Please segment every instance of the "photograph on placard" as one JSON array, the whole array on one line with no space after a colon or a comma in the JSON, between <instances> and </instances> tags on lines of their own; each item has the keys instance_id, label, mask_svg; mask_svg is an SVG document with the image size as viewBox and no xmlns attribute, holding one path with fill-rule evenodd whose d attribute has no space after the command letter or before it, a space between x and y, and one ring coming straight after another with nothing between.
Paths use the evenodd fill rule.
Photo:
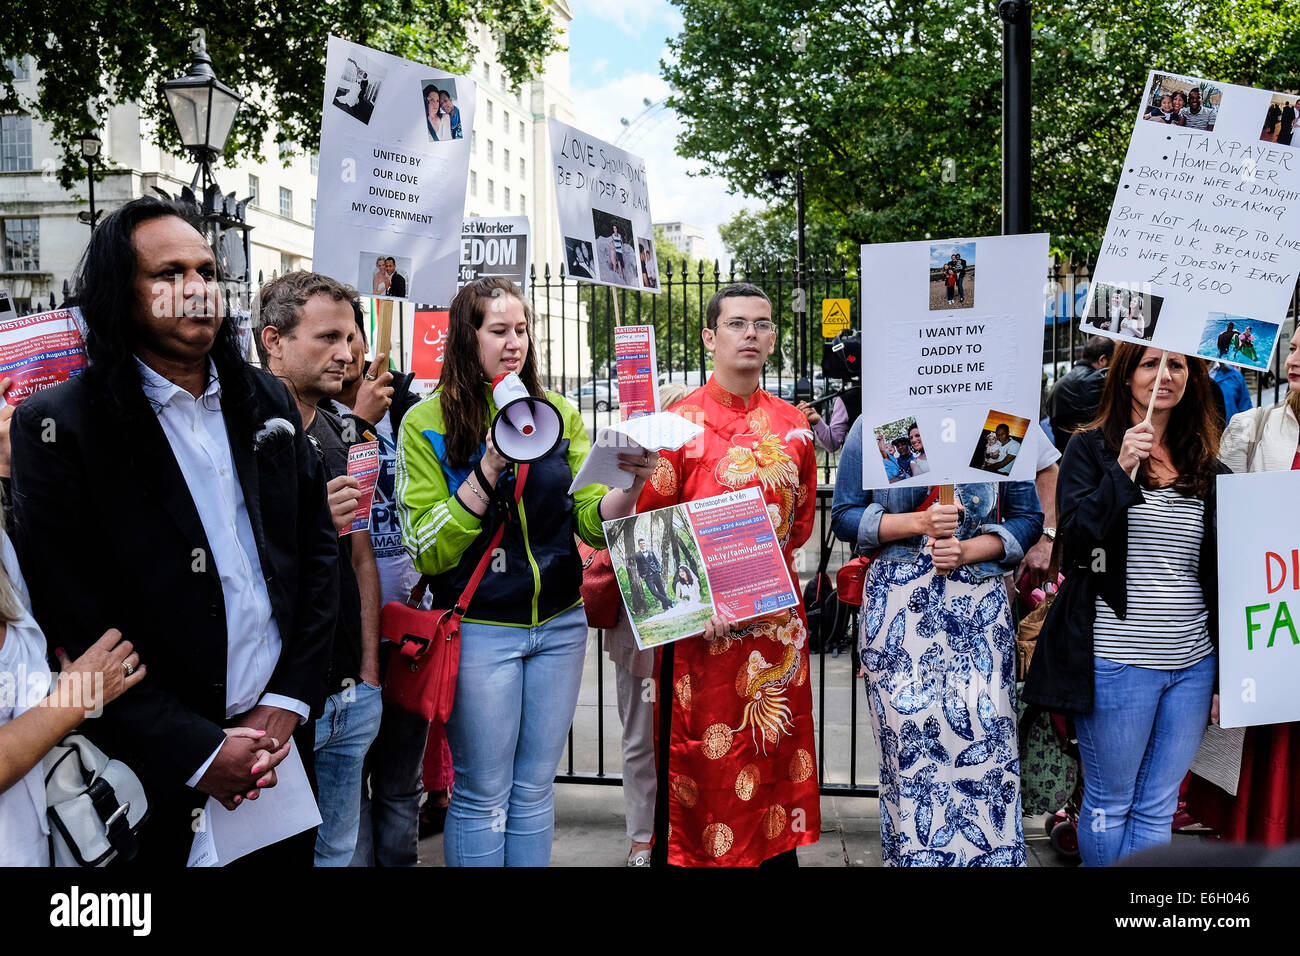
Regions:
<instances>
[{"instance_id":1,"label":"photograph on placard","mask_svg":"<svg viewBox=\"0 0 1300 956\"><path fill-rule=\"evenodd\" d=\"M1030 423L1028 419L997 411L992 409L987 417L971 458L970 467L1009 477L1015 460L1019 455Z\"/></svg>"},{"instance_id":2,"label":"photograph on placard","mask_svg":"<svg viewBox=\"0 0 1300 956\"><path fill-rule=\"evenodd\" d=\"M1218 120L1218 113L1222 92L1218 86L1206 80L1159 73L1155 73L1148 90L1142 111L1142 119L1196 130L1213 131Z\"/></svg>"},{"instance_id":3,"label":"photograph on placard","mask_svg":"<svg viewBox=\"0 0 1300 956\"><path fill-rule=\"evenodd\" d=\"M657 289L659 284L657 272L657 261L653 241L645 238L638 238L637 241L641 272L641 281L643 286L650 289Z\"/></svg>"},{"instance_id":4,"label":"photograph on placard","mask_svg":"<svg viewBox=\"0 0 1300 956\"><path fill-rule=\"evenodd\" d=\"M633 287L640 287L639 266L633 239L631 220L594 208L592 214L595 242L595 251L599 278L603 281Z\"/></svg>"},{"instance_id":5,"label":"photograph on placard","mask_svg":"<svg viewBox=\"0 0 1300 956\"><path fill-rule=\"evenodd\" d=\"M1196 354L1207 359L1248 366L1261 370L1268 367L1279 331L1278 324L1258 321L1247 317L1219 312L1211 312L1206 322Z\"/></svg>"},{"instance_id":6,"label":"photograph on placard","mask_svg":"<svg viewBox=\"0 0 1300 956\"><path fill-rule=\"evenodd\" d=\"M1095 283L1090 290L1090 306L1087 310L1082 328L1086 331L1095 331L1142 341L1152 341L1165 298L1150 293L1138 283L1111 284L1107 283Z\"/></svg>"},{"instance_id":7,"label":"photograph on placard","mask_svg":"<svg viewBox=\"0 0 1300 956\"><path fill-rule=\"evenodd\" d=\"M363 250L360 254L356 288L366 295L400 298L406 298L412 277L412 258L402 256L394 256L388 252L373 252Z\"/></svg>"},{"instance_id":8,"label":"photograph on placard","mask_svg":"<svg viewBox=\"0 0 1300 956\"><path fill-rule=\"evenodd\" d=\"M920 430L914 417L910 416L873 428L887 479L890 484L930 472L929 464Z\"/></svg>"},{"instance_id":9,"label":"photograph on placard","mask_svg":"<svg viewBox=\"0 0 1300 956\"><path fill-rule=\"evenodd\" d=\"M631 622L644 646L651 646L680 636L702 633L715 611L704 568L704 560L683 508L662 509L609 522L605 524L613 568L630 612Z\"/></svg>"},{"instance_id":10,"label":"photograph on placard","mask_svg":"<svg viewBox=\"0 0 1300 956\"><path fill-rule=\"evenodd\" d=\"M974 308L975 290L976 243L972 241L935 243L930 246L929 265L929 311Z\"/></svg>"},{"instance_id":11,"label":"photograph on placard","mask_svg":"<svg viewBox=\"0 0 1300 956\"><path fill-rule=\"evenodd\" d=\"M456 89L455 80L451 78L426 80L422 82L423 106L428 133L431 141L440 142L463 139L463 131L459 107L456 104Z\"/></svg>"},{"instance_id":12,"label":"photograph on placard","mask_svg":"<svg viewBox=\"0 0 1300 956\"><path fill-rule=\"evenodd\" d=\"M564 239L566 262L568 274L571 278L595 279L595 269L591 243L583 240L566 236Z\"/></svg>"},{"instance_id":13,"label":"photograph on placard","mask_svg":"<svg viewBox=\"0 0 1300 956\"><path fill-rule=\"evenodd\" d=\"M1265 115L1260 140L1289 146L1293 144L1292 138L1295 127L1300 124L1300 94L1292 92L1273 93Z\"/></svg>"},{"instance_id":14,"label":"photograph on placard","mask_svg":"<svg viewBox=\"0 0 1300 956\"><path fill-rule=\"evenodd\" d=\"M358 53L346 57L342 73L336 83L332 104L365 125L369 124L381 85L387 73L387 68Z\"/></svg>"}]
</instances>

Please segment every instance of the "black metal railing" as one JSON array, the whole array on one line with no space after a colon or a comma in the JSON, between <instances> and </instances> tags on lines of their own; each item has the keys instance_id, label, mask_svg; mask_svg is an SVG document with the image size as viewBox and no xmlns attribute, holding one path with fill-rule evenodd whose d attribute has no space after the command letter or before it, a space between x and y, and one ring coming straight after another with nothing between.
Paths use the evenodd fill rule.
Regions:
<instances>
[{"instance_id":1,"label":"black metal railing","mask_svg":"<svg viewBox=\"0 0 1300 956\"><path fill-rule=\"evenodd\" d=\"M693 386L703 384L708 374L702 336L708 298L721 287L740 280L762 287L772 301L779 347L764 371L761 384L767 391L789 398L833 390L841 383L820 381L816 375L821 363L821 299L848 298L853 328L860 328L861 281L845 258L809 263L801 314L792 308L800 300L794 260L768 264L733 263L724 271L717 262L667 262L659 273L660 294L606 287L573 280L548 265L533 268L528 291L536 313L540 371L549 388L561 392L613 378L613 329L620 324L646 324L655 326L660 373ZM859 764L875 744L870 731L860 735L855 640L847 654L836 658L825 641L814 665L819 781L822 794L876 796L875 767L860 781ZM1070 368L1080 355L1086 336L1080 329L1093 262L1086 259L1054 258L1045 277L1048 304L1043 341L1043 401L1054 379ZM613 666L602 652L603 633L589 641L588 667L595 671L595 741L588 741L590 720L577 720L557 782L621 785L621 774L608 772L607 765L619 766L618 735L606 740L606 688L613 679ZM1300 286L1296 288L1270 371L1246 374L1257 403L1279 401L1288 385L1281 366L1300 306ZM818 521L805 547L802 572L816 570L829 510L837 455L819 450ZM619 420L613 401L593 395L590 404L580 395L580 408L592 428ZM850 555L848 546L835 541L828 556L831 576ZM846 741L835 725L840 715L847 716ZM856 633L856 613L844 625Z\"/></svg>"}]
</instances>

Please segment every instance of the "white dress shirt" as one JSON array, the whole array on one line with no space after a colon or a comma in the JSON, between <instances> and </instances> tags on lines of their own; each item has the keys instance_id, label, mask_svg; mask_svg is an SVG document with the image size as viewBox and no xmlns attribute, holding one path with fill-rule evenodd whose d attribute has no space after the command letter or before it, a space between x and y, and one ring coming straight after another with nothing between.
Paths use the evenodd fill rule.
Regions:
<instances>
[{"instance_id":1,"label":"white dress shirt","mask_svg":"<svg viewBox=\"0 0 1300 956\"><path fill-rule=\"evenodd\" d=\"M214 564L222 586L227 632L226 717L246 712L260 703L293 711L305 722L311 710L303 701L264 692L278 662L282 643L265 585L265 580L241 485L234 465L220 401L221 388L215 367L209 360L209 384L199 399L136 359L145 394L154 408L188 488L212 552L205 557ZM217 754L216 750L186 783L194 787Z\"/></svg>"}]
</instances>

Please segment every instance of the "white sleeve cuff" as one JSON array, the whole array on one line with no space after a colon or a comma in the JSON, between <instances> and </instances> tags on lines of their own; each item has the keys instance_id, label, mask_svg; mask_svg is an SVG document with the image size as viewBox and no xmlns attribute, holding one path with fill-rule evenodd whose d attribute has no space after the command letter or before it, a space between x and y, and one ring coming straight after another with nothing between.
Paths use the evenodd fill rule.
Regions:
<instances>
[{"instance_id":1,"label":"white sleeve cuff","mask_svg":"<svg viewBox=\"0 0 1300 956\"><path fill-rule=\"evenodd\" d=\"M194 788L201 779L217 756L224 742L224 738L223 740L207 759L186 783L187 787Z\"/></svg>"},{"instance_id":2,"label":"white sleeve cuff","mask_svg":"<svg viewBox=\"0 0 1300 956\"><path fill-rule=\"evenodd\" d=\"M294 712L299 716L299 725L304 723L310 718L310 709L307 704L299 700L275 694L268 693L263 695L259 702L260 705L276 707Z\"/></svg>"}]
</instances>

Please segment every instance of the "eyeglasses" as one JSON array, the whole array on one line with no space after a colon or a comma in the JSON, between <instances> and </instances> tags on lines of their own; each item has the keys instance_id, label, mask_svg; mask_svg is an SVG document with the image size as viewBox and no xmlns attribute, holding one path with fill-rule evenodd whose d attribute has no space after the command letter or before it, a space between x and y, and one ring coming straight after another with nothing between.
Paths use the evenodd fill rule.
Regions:
<instances>
[{"instance_id":1,"label":"eyeglasses","mask_svg":"<svg viewBox=\"0 0 1300 956\"><path fill-rule=\"evenodd\" d=\"M729 318L719 324L733 333L743 334L751 324L758 334L769 334L775 330L775 323L771 320L766 319L753 321L740 318Z\"/></svg>"}]
</instances>

